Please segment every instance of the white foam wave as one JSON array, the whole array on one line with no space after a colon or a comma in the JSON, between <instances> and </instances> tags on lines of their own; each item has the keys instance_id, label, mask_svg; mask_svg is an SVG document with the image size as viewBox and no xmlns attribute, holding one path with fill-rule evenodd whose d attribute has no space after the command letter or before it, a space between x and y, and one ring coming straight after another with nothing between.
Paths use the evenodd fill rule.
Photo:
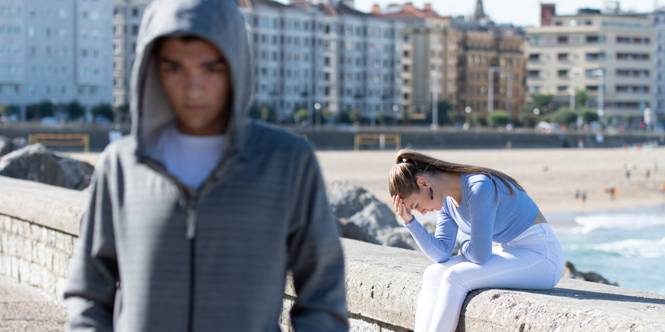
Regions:
<instances>
[{"instance_id":1,"label":"white foam wave","mask_svg":"<svg viewBox=\"0 0 665 332\"><path fill-rule=\"evenodd\" d=\"M665 257L665 237L659 240L633 239L629 239L613 242L600 244L593 246L593 249L609 253L615 253L625 257L656 258Z\"/></svg>"},{"instance_id":2,"label":"white foam wave","mask_svg":"<svg viewBox=\"0 0 665 332\"><path fill-rule=\"evenodd\" d=\"M661 225L665 225L665 215L652 213L648 214L644 213L615 213L611 214L597 214L586 216L579 216L575 218L575 222L580 225L573 229L573 232L578 233L587 234L596 230L601 229L643 229Z\"/></svg>"}]
</instances>

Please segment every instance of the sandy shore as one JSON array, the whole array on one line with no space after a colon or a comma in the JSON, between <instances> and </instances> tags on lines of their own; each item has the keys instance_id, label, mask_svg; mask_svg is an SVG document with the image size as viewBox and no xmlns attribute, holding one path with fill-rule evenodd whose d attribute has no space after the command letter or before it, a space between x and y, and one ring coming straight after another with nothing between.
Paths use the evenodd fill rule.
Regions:
<instances>
[{"instance_id":1,"label":"sandy shore","mask_svg":"<svg viewBox=\"0 0 665 332\"><path fill-rule=\"evenodd\" d=\"M503 171L516 178L539 205L545 214L569 212L584 212L658 206L665 205L665 194L659 191L660 187L665 181L665 149L644 148L639 150L634 149L541 149L519 150L428 150L424 152L438 158L449 161L489 167ZM323 151L317 152L326 182L342 180L365 187L385 202L390 202L387 187L387 174L394 161L395 151ZM73 157L95 163L98 154L85 154L73 153ZM587 197L586 203L574 198L577 189L586 191ZM604 190L612 185L618 190L614 201ZM631 179L626 179L625 168L631 169ZM648 169L651 173L649 179L645 178Z\"/></svg>"}]
</instances>

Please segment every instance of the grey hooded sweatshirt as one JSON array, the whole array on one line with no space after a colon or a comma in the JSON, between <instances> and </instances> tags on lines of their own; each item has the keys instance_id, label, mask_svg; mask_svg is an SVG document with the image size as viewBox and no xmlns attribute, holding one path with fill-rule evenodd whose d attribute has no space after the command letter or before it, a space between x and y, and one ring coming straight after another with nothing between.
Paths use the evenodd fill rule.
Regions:
<instances>
[{"instance_id":1,"label":"grey hooded sweatshirt","mask_svg":"<svg viewBox=\"0 0 665 332\"><path fill-rule=\"evenodd\" d=\"M97 164L64 297L69 316L67 328L72 331L278 331L287 271L292 274L297 295L290 317L296 331L347 331L348 327L345 293L343 256L336 224L330 210L317 160L310 145L290 133L248 120L247 113L252 97L253 80L249 46L243 17L232 0L155 0L147 8L140 28L136 60L131 79L132 134L106 147ZM227 132L221 162L198 190L190 190L169 174L155 156L154 145L160 130L175 121L159 81L151 49L160 36L194 35L209 41L219 49L229 64L233 92L231 120Z\"/></svg>"}]
</instances>

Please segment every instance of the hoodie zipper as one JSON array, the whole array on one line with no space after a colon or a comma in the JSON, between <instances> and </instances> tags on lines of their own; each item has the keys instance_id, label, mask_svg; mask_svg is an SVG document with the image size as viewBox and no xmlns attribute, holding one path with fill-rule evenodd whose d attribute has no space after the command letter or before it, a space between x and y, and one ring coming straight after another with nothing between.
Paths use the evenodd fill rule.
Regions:
<instances>
[{"instance_id":1,"label":"hoodie zipper","mask_svg":"<svg viewBox=\"0 0 665 332\"><path fill-rule=\"evenodd\" d=\"M189 271L189 292L188 325L188 331L193 331L193 325L194 307L195 295L196 259L195 233L197 213L196 212L196 205L192 202L188 208L187 213L187 236L189 243L190 250Z\"/></svg>"}]
</instances>

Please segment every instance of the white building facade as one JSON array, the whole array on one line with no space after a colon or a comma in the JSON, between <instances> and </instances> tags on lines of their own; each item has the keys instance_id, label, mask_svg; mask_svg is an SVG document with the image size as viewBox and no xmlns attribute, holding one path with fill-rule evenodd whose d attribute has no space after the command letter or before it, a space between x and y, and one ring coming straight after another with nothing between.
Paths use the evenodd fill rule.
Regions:
<instances>
[{"instance_id":1,"label":"white building facade","mask_svg":"<svg viewBox=\"0 0 665 332\"><path fill-rule=\"evenodd\" d=\"M378 117L395 117L402 106L402 88L401 61L404 24L398 21L385 19L357 11L343 4L312 4L286 5L268 0L254 0L241 6L246 18L254 55L256 80L255 101L258 107L268 107L276 113L278 120L288 119L297 109L308 109L312 115L315 111L326 111L334 117L342 112L357 112L374 122Z\"/></svg>"},{"instance_id":2,"label":"white building facade","mask_svg":"<svg viewBox=\"0 0 665 332\"><path fill-rule=\"evenodd\" d=\"M109 1L91 0L71 0L63 1L41 0L1 0L0 5L0 73L0 104L22 106L43 101L58 103L77 101L88 107L100 103L112 103L112 87L111 24L112 6Z\"/></svg>"}]
</instances>

